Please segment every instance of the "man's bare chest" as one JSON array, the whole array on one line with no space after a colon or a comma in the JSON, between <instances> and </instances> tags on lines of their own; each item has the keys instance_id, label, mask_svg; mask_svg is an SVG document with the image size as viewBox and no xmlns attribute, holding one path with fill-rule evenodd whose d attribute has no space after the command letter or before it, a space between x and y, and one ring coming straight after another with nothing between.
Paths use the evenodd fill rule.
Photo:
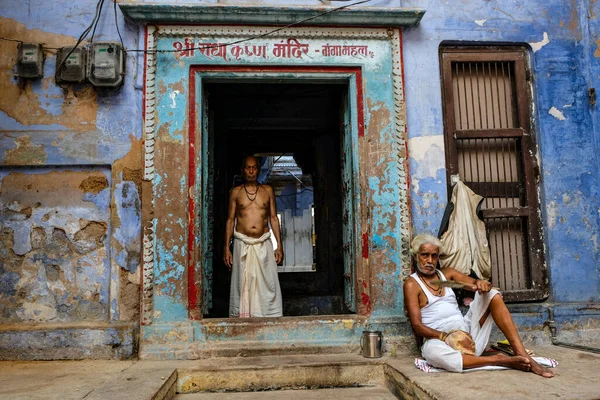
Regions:
<instances>
[{"instance_id":1,"label":"man's bare chest","mask_svg":"<svg viewBox=\"0 0 600 400\"><path fill-rule=\"evenodd\" d=\"M249 194L245 192L242 187L242 189L236 199L237 207L241 212L258 211L267 210L269 205L269 197L267 192L263 189L259 189L258 192L252 192Z\"/></svg>"}]
</instances>

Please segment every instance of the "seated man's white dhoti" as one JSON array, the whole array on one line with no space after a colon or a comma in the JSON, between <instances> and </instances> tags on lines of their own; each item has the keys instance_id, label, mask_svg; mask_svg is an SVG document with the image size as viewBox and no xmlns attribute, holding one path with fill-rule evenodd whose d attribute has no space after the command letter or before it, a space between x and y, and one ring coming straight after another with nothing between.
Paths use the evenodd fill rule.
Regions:
<instances>
[{"instance_id":1,"label":"seated man's white dhoti","mask_svg":"<svg viewBox=\"0 0 600 400\"><path fill-rule=\"evenodd\" d=\"M274 255L272 243L270 239L271 233L267 232L259 238L253 238L235 231L234 238L233 261L229 313L229 317L282 317L282 300L277 271L277 266Z\"/></svg>"},{"instance_id":2,"label":"seated man's white dhoti","mask_svg":"<svg viewBox=\"0 0 600 400\"><path fill-rule=\"evenodd\" d=\"M430 328L445 332L457 329L468 332L472 337L476 346L475 355L479 356L484 352L489 340L494 322L490 313L481 327L479 322L487 310L493 297L500 294L497 290L493 289L489 292L481 294L476 291L474 300L470 304L467 314L463 316L458 307L454 293L450 288L445 288L444 295L440 297L434 295L429 292L416 273L411 275L422 288L428 299L428 304L421 309L423 323ZM423 356L431 366L457 372L463 371L462 354L439 339L427 339L421 349ZM447 280L440 270L436 271L442 280Z\"/></svg>"}]
</instances>

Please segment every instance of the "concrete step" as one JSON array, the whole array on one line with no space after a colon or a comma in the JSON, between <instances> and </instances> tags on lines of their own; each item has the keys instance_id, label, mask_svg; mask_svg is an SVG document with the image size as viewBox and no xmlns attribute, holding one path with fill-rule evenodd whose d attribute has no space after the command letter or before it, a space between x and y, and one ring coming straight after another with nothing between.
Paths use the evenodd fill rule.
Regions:
<instances>
[{"instance_id":1,"label":"concrete step","mask_svg":"<svg viewBox=\"0 0 600 400\"><path fill-rule=\"evenodd\" d=\"M256 399L265 400L320 400L324 399L365 400L395 400L396 398L391 392L384 387L362 387L358 388L345 388L325 389L303 390L284 390L265 392L221 393L205 393L183 394L175 396L175 400L223 400L227 399L244 400L252 400Z\"/></svg>"},{"instance_id":2,"label":"concrete step","mask_svg":"<svg viewBox=\"0 0 600 400\"><path fill-rule=\"evenodd\" d=\"M382 386L385 381L382 359L368 359L355 355L343 355L299 356L290 356L247 358L255 362L247 364L216 363L212 365L203 365L197 368L178 368L178 376L177 393L233 391L238 392L290 389L311 389L345 387ZM255 360L263 360L257 364Z\"/></svg>"}]
</instances>

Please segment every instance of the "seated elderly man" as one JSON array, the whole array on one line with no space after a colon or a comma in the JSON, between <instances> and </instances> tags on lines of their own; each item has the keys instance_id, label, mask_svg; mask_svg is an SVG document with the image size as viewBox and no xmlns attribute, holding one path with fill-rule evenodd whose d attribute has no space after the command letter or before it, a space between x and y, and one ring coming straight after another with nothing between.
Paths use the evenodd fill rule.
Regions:
<instances>
[{"instance_id":1,"label":"seated elderly man","mask_svg":"<svg viewBox=\"0 0 600 400\"><path fill-rule=\"evenodd\" d=\"M510 314L499 292L491 288L491 284L487 281L474 279L448 267L438 270L437 266L442 247L441 243L435 236L424 234L415 237L411 246L411 251L416 263L416 271L405 281L403 289L405 305L415 335L424 338L425 342L421 348L422 354L429 364L435 367L457 372L471 368L486 366L500 366L531 372L548 378L553 376L552 372L536 363L527 353ZM451 289L435 283L436 280L451 280L463 282L473 285L470 289L476 292L467 314L463 316L458 307L455 295ZM515 353L513 357L503 354L482 356L490 337L493 321L507 338Z\"/></svg>"}]
</instances>

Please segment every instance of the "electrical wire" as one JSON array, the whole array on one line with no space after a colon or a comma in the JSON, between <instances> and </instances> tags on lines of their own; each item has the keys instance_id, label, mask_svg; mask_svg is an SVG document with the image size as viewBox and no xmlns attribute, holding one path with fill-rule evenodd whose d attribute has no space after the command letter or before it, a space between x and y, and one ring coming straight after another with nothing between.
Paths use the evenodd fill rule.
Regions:
<instances>
[{"instance_id":1,"label":"electrical wire","mask_svg":"<svg viewBox=\"0 0 600 400\"><path fill-rule=\"evenodd\" d=\"M122 49L125 51L125 47L123 41L120 31L118 23L117 12L117 4L116 0L113 0L114 17L115 21L115 25L120 41Z\"/></svg>"},{"instance_id":2,"label":"electrical wire","mask_svg":"<svg viewBox=\"0 0 600 400\"><path fill-rule=\"evenodd\" d=\"M10 38L7 38L0 36L0 40L11 41L19 43L23 43L23 41L21 40L14 39Z\"/></svg>"},{"instance_id":3,"label":"electrical wire","mask_svg":"<svg viewBox=\"0 0 600 400\"><path fill-rule=\"evenodd\" d=\"M194 47L185 50L201 50L225 47L254 40L271 35L275 33L291 27L297 26L331 13L354 6L372 1L373 0L362 0L334 8L318 14L272 30L259 35L226 43L207 46ZM95 32L99 22L103 6L105 0L97 0L94 18L90 24L82 33L75 44L59 63L55 70L55 82L60 88L66 89L58 81L58 73L62 68L65 62L90 32L92 29L92 36L90 42L92 44ZM180 50L153 50L139 49L127 50L125 48L118 24L116 5L116 0L112 0L115 20L115 26L124 52L163 53L174 53ZM20 40L2 37L0 35L0 40L11 41L19 43L25 43ZM61 50L61 48L44 47L42 42L42 49L47 50ZM332 0L345 2L350 0Z\"/></svg>"},{"instance_id":4,"label":"electrical wire","mask_svg":"<svg viewBox=\"0 0 600 400\"><path fill-rule=\"evenodd\" d=\"M100 6L98 14L96 19L95 20L94 29L93 27L92 35L90 41L90 43L92 43L94 38L95 32L97 28L100 18L102 10L104 3L105 0L100 0Z\"/></svg>"},{"instance_id":5,"label":"electrical wire","mask_svg":"<svg viewBox=\"0 0 600 400\"><path fill-rule=\"evenodd\" d=\"M200 47L186 48L186 50L201 50L225 47L246 42L268 36L288 28L302 24L309 21L334 12L357 5L373 1L371 0L361 0L354 3L341 6L332 9L287 25L280 27L268 32L248 38L226 43L207 46ZM129 50L132 52L157 53L173 53L181 51L179 50Z\"/></svg>"},{"instance_id":6,"label":"electrical wire","mask_svg":"<svg viewBox=\"0 0 600 400\"><path fill-rule=\"evenodd\" d=\"M104 0L99 0L97 4L96 5L96 9L94 17L91 23L90 24L84 31L80 36L75 46L73 47L77 47L87 36L92 28L93 27L97 25L100 15ZM93 34L92 36L92 41L93 39ZM95 32L95 27L94 30Z\"/></svg>"},{"instance_id":7,"label":"electrical wire","mask_svg":"<svg viewBox=\"0 0 600 400\"><path fill-rule=\"evenodd\" d=\"M9 38L5 38L7 37L0 36L0 40L15 42L20 44L25 42L22 40L15 39ZM43 49L46 50L60 50L60 48L50 47L44 46L44 43L39 43L41 44Z\"/></svg>"},{"instance_id":8,"label":"electrical wire","mask_svg":"<svg viewBox=\"0 0 600 400\"><path fill-rule=\"evenodd\" d=\"M207 46L193 47L185 50L203 50L230 46L258 39L268 36L288 28L300 25L328 14L344 9L369 2L373 0L361 0L356 2L333 8L318 14L272 30L252 37L226 43ZM64 59L66 59L70 54L81 42L85 38L99 18L100 5L105 0L99 0L96 7L96 14L92 23L82 34L73 49ZM179 50L157 50L135 49L125 49L119 29L117 24L117 32L120 38L123 49L127 52L158 53L173 53L181 51ZM15 41L16 42L23 43L23 41L19 40L0 37L1 40ZM116 13L116 0L113 0L115 12ZM344 2L352 0L331 0L336 1ZM45 49L52 49L59 50L57 48L43 47ZM115 25L117 23L116 14L115 15Z\"/></svg>"}]
</instances>

